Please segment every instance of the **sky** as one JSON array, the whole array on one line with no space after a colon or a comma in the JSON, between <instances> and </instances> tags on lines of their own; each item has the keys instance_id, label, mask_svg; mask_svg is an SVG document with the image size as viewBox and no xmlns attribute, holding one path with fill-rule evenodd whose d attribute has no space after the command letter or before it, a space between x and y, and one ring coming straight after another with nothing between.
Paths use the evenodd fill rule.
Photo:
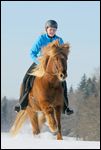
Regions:
<instances>
[{"instance_id":1,"label":"sky","mask_svg":"<svg viewBox=\"0 0 101 150\"><path fill-rule=\"evenodd\" d=\"M92 75L95 69L100 67L100 2L98 1L40 1L2 1L1 4L1 91L2 97L7 95L7 98L13 98L18 99L20 91L20 85L26 72L32 63L32 59L30 57L30 49L31 49L35 39L46 30L44 28L46 21L52 19L57 21L59 27L57 31L57 35L61 37L64 41L64 43L69 42L71 46L69 55L68 60L68 76L67 81L68 89L72 85L74 89L76 89L84 73L88 76Z\"/></svg>"}]
</instances>

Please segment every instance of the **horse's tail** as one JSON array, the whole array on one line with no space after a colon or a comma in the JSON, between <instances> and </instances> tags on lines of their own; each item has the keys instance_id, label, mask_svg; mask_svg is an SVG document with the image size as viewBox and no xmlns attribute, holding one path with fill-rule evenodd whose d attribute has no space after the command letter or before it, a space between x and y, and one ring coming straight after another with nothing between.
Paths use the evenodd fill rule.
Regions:
<instances>
[{"instance_id":1,"label":"horse's tail","mask_svg":"<svg viewBox=\"0 0 101 150\"><path fill-rule=\"evenodd\" d=\"M16 119L13 125L10 130L10 133L14 136L18 133L23 124L27 117L27 113L26 110L22 110L17 114Z\"/></svg>"}]
</instances>

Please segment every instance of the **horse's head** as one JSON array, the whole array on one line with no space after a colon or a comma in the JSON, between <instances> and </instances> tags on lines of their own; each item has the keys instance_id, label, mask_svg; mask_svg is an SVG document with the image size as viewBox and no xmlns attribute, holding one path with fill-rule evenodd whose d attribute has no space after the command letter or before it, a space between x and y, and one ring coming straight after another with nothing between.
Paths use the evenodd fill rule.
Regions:
<instances>
[{"instance_id":1,"label":"horse's head","mask_svg":"<svg viewBox=\"0 0 101 150\"><path fill-rule=\"evenodd\" d=\"M40 64L33 70L32 71L31 75L32 75L36 76L41 77L48 73L48 74L52 75L57 76L59 80L64 81L67 76L67 62L69 51L69 44L65 43L67 44L64 44L60 45L58 41L58 40L55 41L49 44L45 47L43 48L42 52L42 56L40 60Z\"/></svg>"},{"instance_id":2,"label":"horse's head","mask_svg":"<svg viewBox=\"0 0 101 150\"><path fill-rule=\"evenodd\" d=\"M66 79L67 75L67 61L69 50L69 44L65 44L59 45L58 41L54 41L56 42L51 43L49 48L46 52L46 60L44 66L47 74L48 73L51 75L53 75L57 76L60 81L64 81Z\"/></svg>"},{"instance_id":3,"label":"horse's head","mask_svg":"<svg viewBox=\"0 0 101 150\"><path fill-rule=\"evenodd\" d=\"M53 65L51 65L52 67L52 72L54 76L55 74L58 78L58 79L62 81L65 80L66 76L67 78L67 61L66 56L65 56L61 53L60 53L55 56L51 58L50 57L50 62L52 63L49 63Z\"/></svg>"}]
</instances>

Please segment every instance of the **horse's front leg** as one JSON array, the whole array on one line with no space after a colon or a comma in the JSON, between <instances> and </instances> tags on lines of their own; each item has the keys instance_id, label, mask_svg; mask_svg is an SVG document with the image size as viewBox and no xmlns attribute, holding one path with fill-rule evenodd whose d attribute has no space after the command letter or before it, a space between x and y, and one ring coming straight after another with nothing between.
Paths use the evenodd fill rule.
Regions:
<instances>
[{"instance_id":1,"label":"horse's front leg","mask_svg":"<svg viewBox=\"0 0 101 150\"><path fill-rule=\"evenodd\" d=\"M46 101L45 101L41 103L41 108L44 113L49 126L49 128L51 131L52 132L56 132L57 130L57 124L55 116L55 112L54 108L50 105L51 104Z\"/></svg>"},{"instance_id":2,"label":"horse's front leg","mask_svg":"<svg viewBox=\"0 0 101 150\"><path fill-rule=\"evenodd\" d=\"M56 114L57 124L58 128L57 135L57 140L62 140L61 126L61 120L60 122L61 118L61 106L56 106L55 108Z\"/></svg>"}]
</instances>

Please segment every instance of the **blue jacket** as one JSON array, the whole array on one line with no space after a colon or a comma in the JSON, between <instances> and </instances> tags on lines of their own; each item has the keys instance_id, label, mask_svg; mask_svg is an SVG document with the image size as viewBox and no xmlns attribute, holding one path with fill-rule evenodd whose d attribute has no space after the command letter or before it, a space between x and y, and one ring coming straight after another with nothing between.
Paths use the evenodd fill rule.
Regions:
<instances>
[{"instance_id":1,"label":"blue jacket","mask_svg":"<svg viewBox=\"0 0 101 150\"><path fill-rule=\"evenodd\" d=\"M56 35L52 38L50 38L47 34L43 34L39 36L34 43L31 49L30 55L32 60L37 64L39 64L39 60L38 62L37 57L41 56L41 49L48 44L53 41L59 39L60 44L63 44L64 43L62 39L61 37L60 39L60 37Z\"/></svg>"}]
</instances>

